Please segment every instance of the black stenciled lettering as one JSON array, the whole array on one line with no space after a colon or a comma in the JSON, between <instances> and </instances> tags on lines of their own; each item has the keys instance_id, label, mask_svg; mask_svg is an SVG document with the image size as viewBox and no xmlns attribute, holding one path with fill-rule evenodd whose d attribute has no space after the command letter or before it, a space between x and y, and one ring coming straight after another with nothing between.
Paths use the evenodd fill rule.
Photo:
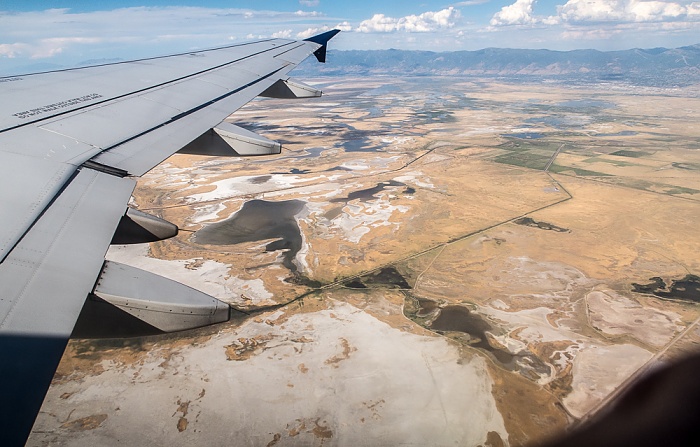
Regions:
<instances>
[{"instance_id":1,"label":"black stenciled lettering","mask_svg":"<svg viewBox=\"0 0 700 447\"><path fill-rule=\"evenodd\" d=\"M62 101L26 111L14 113L13 116L23 119L44 113L57 110L78 104L100 98L103 96L94 92L83 96Z\"/></svg>"}]
</instances>

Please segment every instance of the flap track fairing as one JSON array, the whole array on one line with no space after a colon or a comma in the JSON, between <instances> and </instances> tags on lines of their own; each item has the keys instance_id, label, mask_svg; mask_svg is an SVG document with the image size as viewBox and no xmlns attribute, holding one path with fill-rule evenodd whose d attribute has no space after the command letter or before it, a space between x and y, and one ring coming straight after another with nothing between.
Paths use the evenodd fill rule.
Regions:
<instances>
[{"instance_id":1,"label":"flap track fairing","mask_svg":"<svg viewBox=\"0 0 700 447\"><path fill-rule=\"evenodd\" d=\"M322 96L322 92L319 90L298 81L294 81L288 78L286 79L280 79L259 95L263 97L282 99L293 99L319 97Z\"/></svg>"},{"instance_id":2,"label":"flap track fairing","mask_svg":"<svg viewBox=\"0 0 700 447\"><path fill-rule=\"evenodd\" d=\"M111 244L130 244L154 242L170 238L178 234L178 227L174 224L155 216L130 208L128 208L126 213L121 219L112 239Z\"/></svg>"},{"instance_id":3,"label":"flap track fairing","mask_svg":"<svg viewBox=\"0 0 700 447\"><path fill-rule=\"evenodd\" d=\"M149 328L155 333L174 332L206 326L227 321L230 317L230 306L207 294L177 282L152 273L112 261L105 261L102 271L93 292L93 296L88 298L82 313L90 312L90 320L100 326L96 312L110 319L109 324L115 334L86 334L87 330L83 330L79 335L74 332L74 336L91 337L135 336L144 334L145 328ZM115 324L115 320L120 313L121 327ZM134 317L141 321L134 325ZM127 333L133 329L136 333Z\"/></svg>"},{"instance_id":4,"label":"flap track fairing","mask_svg":"<svg viewBox=\"0 0 700 447\"><path fill-rule=\"evenodd\" d=\"M282 147L280 143L270 140L255 133L229 123L224 121L215 127L207 131L203 134L178 151L178 153L185 154L217 156L254 156L279 154Z\"/></svg>"}]
</instances>

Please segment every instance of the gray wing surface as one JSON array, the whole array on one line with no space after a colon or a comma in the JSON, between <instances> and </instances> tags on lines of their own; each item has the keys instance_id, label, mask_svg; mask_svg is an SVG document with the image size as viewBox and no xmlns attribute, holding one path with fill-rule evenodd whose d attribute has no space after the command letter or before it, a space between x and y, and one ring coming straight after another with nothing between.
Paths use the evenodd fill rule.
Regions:
<instances>
[{"instance_id":1,"label":"gray wing surface","mask_svg":"<svg viewBox=\"0 0 700 447\"><path fill-rule=\"evenodd\" d=\"M98 292L100 276L106 271L104 257L127 208L137 178L192 141L212 131L234 111L261 94L296 88L286 74L312 53L323 62L327 41L338 32L332 31L304 41L271 39L157 58L59 71L0 78L0 319L0 388L4 400L0 414L0 445L24 445L63 351L89 294ZM256 143L268 144L264 139L250 138L249 132L243 138Z\"/></svg>"}]
</instances>

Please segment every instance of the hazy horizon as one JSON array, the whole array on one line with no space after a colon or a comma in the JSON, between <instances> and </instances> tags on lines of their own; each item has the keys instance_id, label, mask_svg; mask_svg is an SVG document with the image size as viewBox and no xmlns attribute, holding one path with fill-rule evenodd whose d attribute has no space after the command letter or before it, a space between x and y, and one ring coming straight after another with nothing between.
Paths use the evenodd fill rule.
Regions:
<instances>
[{"instance_id":1,"label":"hazy horizon","mask_svg":"<svg viewBox=\"0 0 700 447\"><path fill-rule=\"evenodd\" d=\"M417 5L394 1L374 2L360 0L348 5L319 0L280 0L267 2L264 9L247 0L239 1L234 9L225 1L209 0L192 7L182 0L150 1L110 0L97 4L81 1L29 1L0 5L0 72L7 73L37 64L71 67L89 60L118 59L127 60L219 46L252 39L274 37L300 39L335 27L344 31L334 39L331 48L339 50L395 49L437 51L478 50L488 48L543 49L558 51L593 49L603 51L639 48L676 48L700 43L700 3L687 0L666 1L612 0L475 0L445 3L432 0Z\"/></svg>"}]
</instances>

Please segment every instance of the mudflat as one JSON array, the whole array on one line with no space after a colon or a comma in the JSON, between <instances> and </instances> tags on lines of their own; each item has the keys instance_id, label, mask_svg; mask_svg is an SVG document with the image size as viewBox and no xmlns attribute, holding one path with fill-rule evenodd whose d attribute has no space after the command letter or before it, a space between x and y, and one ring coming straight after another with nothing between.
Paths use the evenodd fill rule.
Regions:
<instances>
[{"instance_id":1,"label":"mudflat","mask_svg":"<svg viewBox=\"0 0 700 447\"><path fill-rule=\"evenodd\" d=\"M700 339L697 277L700 273L700 127L700 87L644 90L622 84L578 86L500 83L488 78L317 78L326 95L317 101L289 102L265 100L246 105L229 120L285 144L282 155L262 158L210 158L176 154L142 178L134 195L135 206L178 224L185 231L173 239L148 245L112 247L107 257L172 278L216 296L242 311L229 323L181 334L126 340L71 340L38 419L28 445L164 444L173 445L521 445L548 437L600 409L612 394L650 366L695 351Z\"/></svg>"}]
</instances>

